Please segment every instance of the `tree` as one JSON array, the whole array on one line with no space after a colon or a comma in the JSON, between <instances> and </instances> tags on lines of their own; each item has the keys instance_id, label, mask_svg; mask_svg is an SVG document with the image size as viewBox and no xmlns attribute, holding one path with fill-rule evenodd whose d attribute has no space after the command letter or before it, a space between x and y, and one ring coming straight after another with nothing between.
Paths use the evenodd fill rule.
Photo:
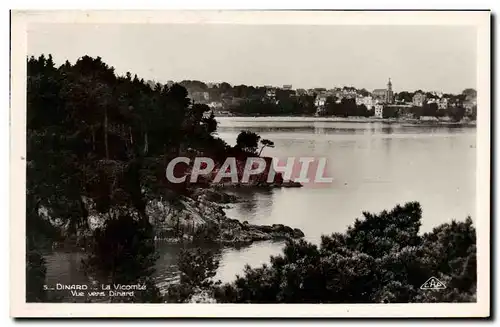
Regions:
<instances>
[{"instance_id":1,"label":"tree","mask_svg":"<svg viewBox=\"0 0 500 327\"><path fill-rule=\"evenodd\" d=\"M270 140L266 139L263 139L260 141L262 145L261 151L260 149L259 156L260 156L262 152L265 147L269 147L273 148L274 146L274 142Z\"/></svg>"},{"instance_id":2,"label":"tree","mask_svg":"<svg viewBox=\"0 0 500 327\"><path fill-rule=\"evenodd\" d=\"M344 108L343 111L344 111L346 116L352 116L357 115L358 108L356 104L355 99L351 98L342 98L341 102L341 106L345 107Z\"/></svg>"},{"instance_id":3,"label":"tree","mask_svg":"<svg viewBox=\"0 0 500 327\"><path fill-rule=\"evenodd\" d=\"M462 106L457 106L453 107L450 107L448 110L448 114L452 120L457 122L461 120L462 120L466 113L466 111L464 107Z\"/></svg>"},{"instance_id":4,"label":"tree","mask_svg":"<svg viewBox=\"0 0 500 327\"><path fill-rule=\"evenodd\" d=\"M347 117L348 115L346 108L342 105L342 102L339 103L337 102L338 98L334 96L332 97L327 97L325 105L325 111L327 115Z\"/></svg>"},{"instance_id":5,"label":"tree","mask_svg":"<svg viewBox=\"0 0 500 327\"><path fill-rule=\"evenodd\" d=\"M371 95L369 94L371 93L364 88L363 88L359 90L359 94L363 96L364 97Z\"/></svg>"},{"instance_id":6,"label":"tree","mask_svg":"<svg viewBox=\"0 0 500 327\"><path fill-rule=\"evenodd\" d=\"M476 120L477 118L477 107L478 106L474 105L469 113L467 113L467 117L472 120Z\"/></svg>"},{"instance_id":7,"label":"tree","mask_svg":"<svg viewBox=\"0 0 500 327\"><path fill-rule=\"evenodd\" d=\"M261 137L257 134L253 132L247 130L245 131L241 131L239 135L237 136L236 145L237 148L247 152L253 153L257 153L256 152L260 138Z\"/></svg>"},{"instance_id":8,"label":"tree","mask_svg":"<svg viewBox=\"0 0 500 327\"><path fill-rule=\"evenodd\" d=\"M403 92L399 92L396 96L396 99L400 101L407 102L412 102L412 99L414 94L406 91L401 91Z\"/></svg>"},{"instance_id":9,"label":"tree","mask_svg":"<svg viewBox=\"0 0 500 327\"><path fill-rule=\"evenodd\" d=\"M423 106L422 111L423 111L422 115L425 116L431 116L436 117L438 114L438 107L437 103L433 102L431 103L425 103Z\"/></svg>"},{"instance_id":10,"label":"tree","mask_svg":"<svg viewBox=\"0 0 500 327\"><path fill-rule=\"evenodd\" d=\"M219 261L216 257L214 251L199 248L193 249L182 249L179 255L178 263L180 274L180 280L178 284L171 285L167 292L167 302L181 303L190 302L196 296L202 296L209 302L213 297L213 293L216 286L220 284L220 281L214 281L213 278L216 274L219 265Z\"/></svg>"},{"instance_id":11,"label":"tree","mask_svg":"<svg viewBox=\"0 0 500 327\"><path fill-rule=\"evenodd\" d=\"M117 76L113 68L104 63L100 57L83 56L73 65L67 61L59 67L55 66L51 56L27 57L27 165L26 206L27 246L30 254L26 257L27 269L27 297L36 301L44 277L45 265L39 251L52 241L68 241L87 248L89 255L86 262L89 273L103 275L117 283L139 281L150 285L151 292L130 300L148 302L162 300L148 272L156 259L153 241L154 234L145 211L148 200L162 200L172 192L175 198L186 192L185 185L170 185L165 180L165 165L173 157L191 146L200 152L209 151L215 152L217 158L225 158L229 146L212 135L218 126L213 113L207 116L208 106L192 103L184 86L178 84L168 85L154 84L128 72L123 76ZM87 220L91 208L105 221L105 228L92 232ZM47 216L61 221L57 226L39 215L42 210ZM202 89L207 86L197 81L189 81L189 85Z\"/></svg>"},{"instance_id":12,"label":"tree","mask_svg":"<svg viewBox=\"0 0 500 327\"><path fill-rule=\"evenodd\" d=\"M316 113L315 101L315 97L311 95L304 94L297 97L297 105L300 109L301 114L306 115L312 115Z\"/></svg>"},{"instance_id":13,"label":"tree","mask_svg":"<svg viewBox=\"0 0 500 327\"><path fill-rule=\"evenodd\" d=\"M421 116L423 116L423 107L417 106L412 106L411 109L411 113L412 113L414 118L419 119L420 119Z\"/></svg>"},{"instance_id":14,"label":"tree","mask_svg":"<svg viewBox=\"0 0 500 327\"><path fill-rule=\"evenodd\" d=\"M345 117L351 116L355 116L368 117L374 114L367 109L367 108L364 104L356 105L356 100L351 98L342 98L340 102L338 100L335 96L331 97L328 97L325 104L325 109L326 115Z\"/></svg>"},{"instance_id":15,"label":"tree","mask_svg":"<svg viewBox=\"0 0 500 327\"><path fill-rule=\"evenodd\" d=\"M162 302L162 298L151 277L154 272L154 264L158 256L156 252L152 235L153 231L152 227L148 222L137 220L129 215L122 215L114 219L107 220L103 228L98 228L94 233L94 241L90 250L90 256L84 262L85 271L91 275L99 276L98 280L105 280L110 283L127 285L136 284L143 284L147 285L146 290L138 292L134 292L134 297L119 300L127 302Z\"/></svg>"},{"instance_id":16,"label":"tree","mask_svg":"<svg viewBox=\"0 0 500 327\"><path fill-rule=\"evenodd\" d=\"M384 118L395 118L399 117L399 113L398 109L390 106L385 106L382 113L383 117Z\"/></svg>"},{"instance_id":17,"label":"tree","mask_svg":"<svg viewBox=\"0 0 500 327\"><path fill-rule=\"evenodd\" d=\"M413 202L376 214L364 212L363 219L356 219L353 225L348 228L346 234L335 233L329 236L323 236L319 247L303 240L288 242L281 255L272 257L269 264L265 264L258 268L246 267L243 276L238 276L234 282L222 285L216 289L215 296L219 302L254 303L360 303L455 302L468 302L475 301L476 284L476 245L475 230L469 217L465 222L453 222L439 226L430 233L419 236L422 212L419 203ZM448 287L439 294L419 289L421 285L433 276L445 282Z\"/></svg>"},{"instance_id":18,"label":"tree","mask_svg":"<svg viewBox=\"0 0 500 327\"><path fill-rule=\"evenodd\" d=\"M477 91L475 89L471 88L467 88L462 91L462 95L463 95L467 98L476 98L477 96Z\"/></svg>"},{"instance_id":19,"label":"tree","mask_svg":"<svg viewBox=\"0 0 500 327\"><path fill-rule=\"evenodd\" d=\"M233 90L230 84L226 82L222 82L224 83L220 83L219 88L221 94L227 94L232 93L232 89Z\"/></svg>"},{"instance_id":20,"label":"tree","mask_svg":"<svg viewBox=\"0 0 500 327\"><path fill-rule=\"evenodd\" d=\"M28 249L26 255L27 255L26 274L26 302L45 302L47 299L47 295L44 289L46 270L46 264L45 260L42 256L38 251L32 249Z\"/></svg>"},{"instance_id":21,"label":"tree","mask_svg":"<svg viewBox=\"0 0 500 327\"><path fill-rule=\"evenodd\" d=\"M363 104L356 106L356 108L354 112L353 111L353 116L368 117L374 114L373 112L369 111L365 105Z\"/></svg>"}]
</instances>

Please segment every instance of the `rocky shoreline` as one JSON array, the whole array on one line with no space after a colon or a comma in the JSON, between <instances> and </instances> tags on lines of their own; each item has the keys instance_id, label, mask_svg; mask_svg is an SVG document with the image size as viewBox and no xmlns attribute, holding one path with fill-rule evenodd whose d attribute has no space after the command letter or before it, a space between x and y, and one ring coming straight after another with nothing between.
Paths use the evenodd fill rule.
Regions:
<instances>
[{"instance_id":1,"label":"rocky shoreline","mask_svg":"<svg viewBox=\"0 0 500 327\"><path fill-rule=\"evenodd\" d=\"M268 225L256 225L230 218L226 214L224 210L229 204L239 201L236 196L228 194L217 188L201 188L193 191L190 196L178 196L173 200L160 199L148 201L145 212L155 231L155 241L172 243L193 242L216 243L226 246L245 246L257 241L274 241L300 238L305 235L301 230L280 224ZM76 242L81 247L97 228L102 228L106 220L111 216L117 216L121 214L128 214L140 219L141 215L134 209L126 207L113 208L112 213L103 214L96 211L95 205L91 199L82 196L82 200L88 212L87 222L88 230L79 233L76 237ZM41 207L38 213L61 231L63 236L68 234L68 225L52 215L49 209Z\"/></svg>"},{"instance_id":2,"label":"rocky shoreline","mask_svg":"<svg viewBox=\"0 0 500 327\"><path fill-rule=\"evenodd\" d=\"M302 238L304 234L301 230L280 224L268 225L258 225L250 224L246 221L242 222L236 219L229 218L224 211L228 204L238 202L238 197L226 193L218 189L207 188L195 190L191 198L183 198L182 203L184 207L181 211L170 215L163 210L159 213L149 212L148 216L164 217L163 224L153 224L159 230L155 241L174 242L193 242L200 241L217 243L228 246L240 246L249 245L256 241L281 240ZM156 203L156 209L161 208L162 204ZM154 206L148 207L154 210Z\"/></svg>"}]
</instances>

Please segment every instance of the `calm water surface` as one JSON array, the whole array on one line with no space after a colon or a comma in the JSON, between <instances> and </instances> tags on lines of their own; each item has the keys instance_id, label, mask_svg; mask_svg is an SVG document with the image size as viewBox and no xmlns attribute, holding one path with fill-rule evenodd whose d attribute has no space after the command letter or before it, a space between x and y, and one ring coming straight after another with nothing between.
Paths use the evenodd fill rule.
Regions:
<instances>
[{"instance_id":1,"label":"calm water surface","mask_svg":"<svg viewBox=\"0 0 500 327\"><path fill-rule=\"evenodd\" d=\"M422 231L429 231L435 226L455 219L462 220L469 215L475 220L476 129L468 127L419 127L400 124L335 122L323 119L283 118L243 118L225 117L219 119L218 136L233 146L240 130L250 130L275 142L275 148L265 148L263 155L284 158L289 156L326 157L328 162L326 175L334 178L333 183L319 187L308 185L300 188L248 191L238 193L243 201L226 210L229 217L257 224L269 224L280 223L299 228L304 231L307 240L318 243L321 235L336 232L343 232L364 211L378 212L409 201L419 201L423 210ZM260 242L241 249L216 249L221 262L217 277L228 282L242 272L245 264L256 266L268 261L269 256L280 253L284 243L278 242ZM84 253L58 251L48 255L47 283L82 283L86 281L78 266ZM156 279L162 290L170 282L178 278L176 262L181 245L165 245L159 245L160 258L157 263Z\"/></svg>"}]
</instances>

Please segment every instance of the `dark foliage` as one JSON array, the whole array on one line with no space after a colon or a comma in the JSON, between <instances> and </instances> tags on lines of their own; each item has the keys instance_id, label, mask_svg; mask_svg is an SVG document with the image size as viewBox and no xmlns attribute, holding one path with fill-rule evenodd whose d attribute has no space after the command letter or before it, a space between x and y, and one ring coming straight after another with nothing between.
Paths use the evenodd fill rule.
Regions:
<instances>
[{"instance_id":1,"label":"dark foliage","mask_svg":"<svg viewBox=\"0 0 500 327\"><path fill-rule=\"evenodd\" d=\"M302 115L311 115L315 114L316 110L314 103L315 97L311 95L291 96L290 91L278 90L276 94L276 98L267 98L263 95L259 97L252 97L246 98L240 103L231 107L230 110L235 114L245 116L279 116Z\"/></svg>"},{"instance_id":2,"label":"dark foliage","mask_svg":"<svg viewBox=\"0 0 500 327\"><path fill-rule=\"evenodd\" d=\"M399 113L398 109L397 109L393 107L385 107L382 112L383 118L397 118L399 117Z\"/></svg>"},{"instance_id":3,"label":"dark foliage","mask_svg":"<svg viewBox=\"0 0 500 327\"><path fill-rule=\"evenodd\" d=\"M127 300L133 302L161 302L162 298L151 277L154 272L154 265L157 259L153 237L153 230L151 225L147 222L140 220L136 220L126 214L107 221L105 226L96 230L93 236L94 241L92 244L91 254L83 263L86 271L104 281L109 283L129 285L134 284L146 284L146 291L137 292L136 297Z\"/></svg>"},{"instance_id":4,"label":"dark foliage","mask_svg":"<svg viewBox=\"0 0 500 327\"><path fill-rule=\"evenodd\" d=\"M27 239L33 252L26 258L32 277L28 286L28 294L35 294L39 289L38 282L43 279L44 259L33 254L46 243L61 239L79 238L90 233L87 218L88 214L85 197L95 203L95 209L108 219L106 227L97 231L85 242L92 252L87 262L90 273L98 273L115 282L131 282L141 278L148 278L155 256L151 230L144 211L147 200L185 192L185 185L173 185L166 182L164 170L170 159L186 152L190 148L199 150L210 149L218 155L225 151L228 145L211 134L218 128L214 116L205 104L193 104L186 89L177 83L169 86L152 85L128 73L124 76L117 76L113 68L104 63L100 57L81 56L73 66L68 62L56 68L51 56L27 59ZM60 231L39 213L43 212L59 222ZM125 207L131 214L122 213ZM150 294L151 300L157 297Z\"/></svg>"},{"instance_id":5,"label":"dark foliage","mask_svg":"<svg viewBox=\"0 0 500 327\"><path fill-rule=\"evenodd\" d=\"M364 220L357 219L344 235L338 233L323 237L320 247L304 241L291 241L286 245L282 255L271 257L271 263L258 268L245 267L244 276L238 276L235 282L220 286L214 294L218 302L257 303L387 303L424 302L470 302L476 300L476 268L475 231L470 218L463 222L453 222L439 226L430 233L419 236L421 209L419 203L409 203L403 206L397 206L389 212L384 211L379 214L364 213ZM439 278L448 287L444 290L434 291L423 290L419 287L431 277Z\"/></svg>"},{"instance_id":6,"label":"dark foliage","mask_svg":"<svg viewBox=\"0 0 500 327\"><path fill-rule=\"evenodd\" d=\"M180 84L164 85L147 83L129 73L120 77L100 58L80 57L73 66L68 62L56 68L51 55L27 60L27 258L27 300L44 302L43 285L46 269L41 250L45 243L89 233L88 214L84 198L92 199L98 212L107 218L105 226L93 232L87 243L91 254L84 264L89 275L113 282L126 284L145 283L148 291L123 301L156 302L163 300L151 276L156 258L152 229L145 214L145 204L150 198L175 198L178 194L189 192L184 184L169 184L164 177L164 170L169 161L176 156L200 152L221 160L231 154L251 154L257 151L261 137L251 132L243 132L238 138L237 147L232 149L224 142L212 135L218 126L207 104L191 102L186 87L215 94L222 99L226 97L249 97L242 104L233 108L235 113L280 115L315 114L314 95L293 96L290 91L278 90L275 99L263 99L267 89L230 85L225 82L210 90L203 82L185 81ZM346 233L324 237L320 247L302 241L290 243L282 255L271 259L271 264L257 269L246 268L245 277L239 277L235 283L218 287L212 280L218 264L213 256L205 252L183 253L181 285L171 296L181 303L200 290L215 294L220 301L251 302L378 302L423 301L474 301L476 277L475 232L471 222L446 224L423 236L418 236L421 211L417 204L409 204L378 215L365 214L365 220L356 222ZM343 99L340 106L330 104L327 113L343 115L367 115L366 107L356 105L353 100ZM447 291L438 294L419 292L418 285L432 275L448 284ZM59 220L60 230L40 214L44 210L49 217ZM272 147L272 141L261 140L262 146ZM464 115L459 109L455 115L457 119Z\"/></svg>"},{"instance_id":7,"label":"dark foliage","mask_svg":"<svg viewBox=\"0 0 500 327\"><path fill-rule=\"evenodd\" d=\"M357 116L368 117L373 115L374 111L372 110L368 110L365 105L356 105L355 99L347 98L342 98L339 103L337 97L328 97L325 106L325 115L342 117Z\"/></svg>"},{"instance_id":8,"label":"dark foliage","mask_svg":"<svg viewBox=\"0 0 500 327\"><path fill-rule=\"evenodd\" d=\"M219 266L219 262L215 255L214 251L198 248L193 249L183 249L179 255L178 261L180 273L180 282L169 287L166 298L167 302L182 303L190 301L193 295L204 293L209 297L213 297L213 293L216 286L220 284L220 281L214 281L214 277Z\"/></svg>"},{"instance_id":9,"label":"dark foliage","mask_svg":"<svg viewBox=\"0 0 500 327\"><path fill-rule=\"evenodd\" d=\"M257 134L253 132L249 131L241 131L239 135L237 136L236 145L237 148L250 153L255 153L257 149L260 140L260 136Z\"/></svg>"},{"instance_id":10,"label":"dark foliage","mask_svg":"<svg viewBox=\"0 0 500 327\"><path fill-rule=\"evenodd\" d=\"M45 261L40 252L32 249L27 249L26 270L26 302L44 302L48 299L44 289L45 279L46 270Z\"/></svg>"}]
</instances>

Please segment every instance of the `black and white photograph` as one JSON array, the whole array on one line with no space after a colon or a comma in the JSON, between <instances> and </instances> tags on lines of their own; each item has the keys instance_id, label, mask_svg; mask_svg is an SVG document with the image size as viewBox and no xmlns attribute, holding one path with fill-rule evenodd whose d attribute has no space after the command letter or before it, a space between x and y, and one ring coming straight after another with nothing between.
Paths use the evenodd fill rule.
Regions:
<instances>
[{"instance_id":1,"label":"black and white photograph","mask_svg":"<svg viewBox=\"0 0 500 327\"><path fill-rule=\"evenodd\" d=\"M265 316L336 315L484 317L489 316L490 286L490 11L391 12L279 11L172 11L168 12L30 11L12 11L12 52L11 163L20 182L10 188L15 200L11 200L11 263L17 316L58 315L61 302L85 316L117 315L234 316ZM114 308L124 303L157 304L153 307L131 306L116 312ZM89 304L99 304L99 312L89 310Z\"/></svg>"}]
</instances>

